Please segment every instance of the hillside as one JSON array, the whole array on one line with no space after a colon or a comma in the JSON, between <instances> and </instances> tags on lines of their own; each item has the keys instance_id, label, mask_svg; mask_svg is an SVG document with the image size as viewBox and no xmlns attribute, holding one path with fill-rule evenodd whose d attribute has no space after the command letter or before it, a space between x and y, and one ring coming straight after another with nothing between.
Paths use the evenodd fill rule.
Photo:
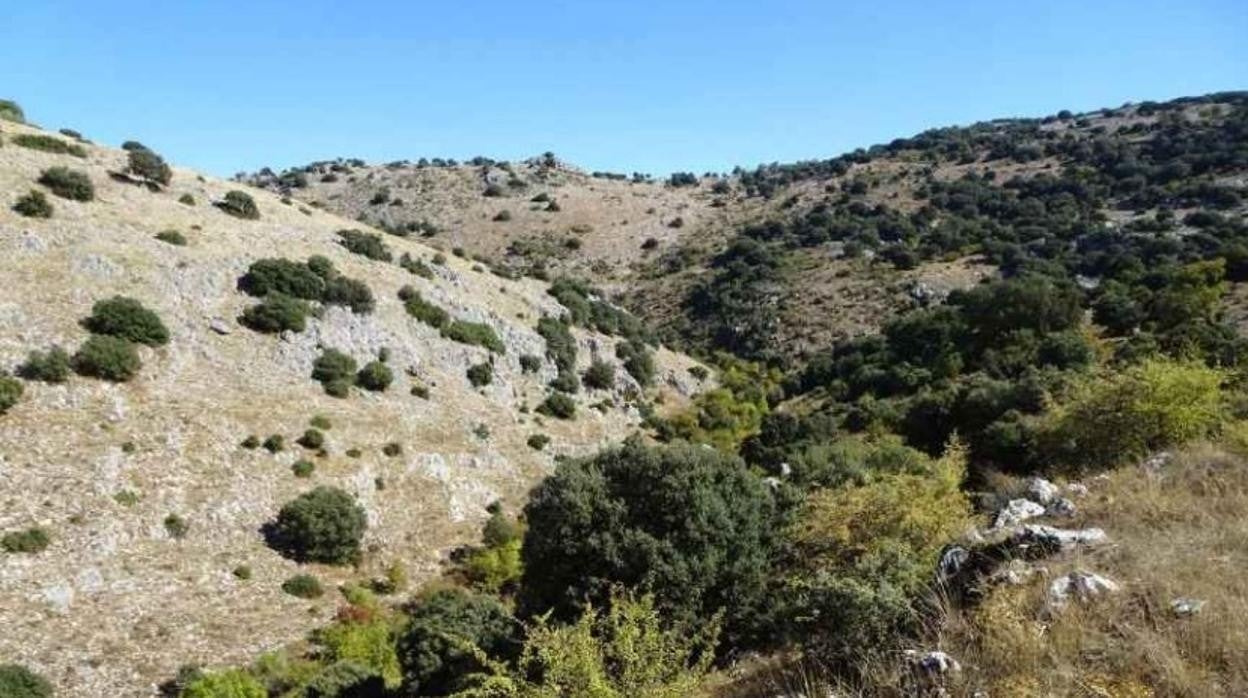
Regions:
<instances>
[{"instance_id":1,"label":"hillside","mask_svg":"<svg viewBox=\"0 0 1248 698\"><path fill-rule=\"evenodd\" d=\"M624 304L657 325L669 341L697 351L720 350L788 362L811 357L832 341L870 333L896 314L1002 273L1013 274L1026 259L1067 264L1071 276L1105 277L1102 250L1152 236L1185 241L1210 226L1183 220L1202 206L1236 219L1243 216L1242 186L1248 171L1243 152L1244 93L1223 93L1162 103L1145 102L1075 114L996 120L963 127L940 128L824 160L768 165L721 175L675 175L661 182L641 175L584 174L549 155L521 163L422 161L370 166L358 160L328 161L247 179L349 217L376 222L396 232L427 235L434 245L460 248L522 273L582 275L615 292ZM1061 258L1069 249L1085 254L1078 265ZM531 198L545 194L557 203L557 212Z\"/></svg>"},{"instance_id":2,"label":"hillside","mask_svg":"<svg viewBox=\"0 0 1248 698\"><path fill-rule=\"evenodd\" d=\"M474 539L491 501L519 507L523 493L561 457L588 453L635 430L645 395L622 365L606 389L584 388L571 398L578 407L572 420L535 414L557 372L535 327L541 317L565 312L540 281L499 277L470 261L438 254L418 241L384 237L394 259L420 260L424 275L347 251L339 231L361 225L257 190L248 190L260 212L257 220L237 218L215 205L240 186L174 167L167 187L124 175L130 154L0 120L0 352L0 369L15 370L34 352L63 346L71 355L90 335L82 323L97 302L119 295L137 299L167 326L167 344L137 348L143 364L132 380L121 383L74 375L63 382L22 381L22 395L0 420L0 533L39 528L51 539L45 551L0 556L0 657L38 669L67 696L146 695L184 664L235 662L298 638L334 613L333 599L305 600L283 593L281 583L300 569L320 576L327 585L384 576L402 567L413 584L436 575L448 548ZM251 265L264 257L303 261L317 254L329 260L339 276L364 282L374 300L370 309L325 302L307 318L305 330L264 333L245 327L238 318L258 302L238 286ZM368 525L359 566L300 565L268 548L260 531L286 501L318 485L337 485L363 505ZM311 377L314 361L328 347L347 353L361 365L381 356L395 378L383 392L351 387L346 398L332 397ZM459 321L482 323L501 339L502 352L462 343L406 312L398 292L408 285ZM690 359L658 349L653 394L675 406L703 386L689 374ZM573 327L576 373L597 360L617 367L616 338ZM84 173L95 191L87 202L58 197L36 181L54 166ZM50 218L25 217L12 208L33 189L45 193L53 208ZM246 437L284 436L280 452L242 446ZM492 365L490 383L474 388L465 372L476 364ZM295 442L318 424L324 444ZM31 136L56 139L36 149L18 143ZM527 443L538 433L550 437L542 451ZM312 473L293 474L298 461L311 462Z\"/></svg>"}]
</instances>

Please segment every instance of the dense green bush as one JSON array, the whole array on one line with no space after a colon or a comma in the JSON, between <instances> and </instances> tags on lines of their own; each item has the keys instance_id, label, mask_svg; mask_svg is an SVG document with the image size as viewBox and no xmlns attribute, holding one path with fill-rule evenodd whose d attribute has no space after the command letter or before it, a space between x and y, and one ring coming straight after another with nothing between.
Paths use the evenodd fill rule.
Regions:
<instances>
[{"instance_id":1,"label":"dense green bush","mask_svg":"<svg viewBox=\"0 0 1248 698\"><path fill-rule=\"evenodd\" d=\"M280 434L273 434L265 438L262 444L263 448L269 452L275 454L284 450L285 446L284 436Z\"/></svg>"},{"instance_id":2,"label":"dense green bush","mask_svg":"<svg viewBox=\"0 0 1248 698\"><path fill-rule=\"evenodd\" d=\"M305 301L279 293L271 293L258 304L246 309L240 319L241 323L254 330L265 333L277 333L288 330L301 333L306 327L306 317L311 313L311 309Z\"/></svg>"},{"instance_id":3,"label":"dense green bush","mask_svg":"<svg viewBox=\"0 0 1248 698\"><path fill-rule=\"evenodd\" d=\"M399 266L411 273L426 279L434 279L434 274L432 268L421 260L414 258L408 253L404 252L400 258L399 262Z\"/></svg>"},{"instance_id":4,"label":"dense green bush","mask_svg":"<svg viewBox=\"0 0 1248 698\"><path fill-rule=\"evenodd\" d=\"M393 371L384 363L380 361L372 361L361 368L356 377L356 384L365 389L376 392L381 392L386 390L394 380Z\"/></svg>"},{"instance_id":5,"label":"dense green bush","mask_svg":"<svg viewBox=\"0 0 1248 698\"><path fill-rule=\"evenodd\" d=\"M614 385L615 377L615 367L610 363L597 359L595 359L583 375L583 381L586 386L592 389L607 390L611 389Z\"/></svg>"},{"instance_id":6,"label":"dense green bush","mask_svg":"<svg viewBox=\"0 0 1248 698\"><path fill-rule=\"evenodd\" d=\"M546 354L561 372L565 371L570 372L575 369L577 352L577 344L568 324L561 319L544 316L538 320L536 332L546 341Z\"/></svg>"},{"instance_id":7,"label":"dense green bush","mask_svg":"<svg viewBox=\"0 0 1248 698\"><path fill-rule=\"evenodd\" d=\"M524 511L528 527L522 550L525 569L520 592L520 608L529 616L552 610L558 618L574 618L585 601L604 603L613 585L649 587L662 609L676 622L696 623L724 609L728 636L736 641L762 629L768 611L765 594L775 542L775 506L769 489L738 460L710 449L684 445L649 447L635 436L619 448L607 450L590 459L564 462L534 490Z\"/></svg>"},{"instance_id":8,"label":"dense green bush","mask_svg":"<svg viewBox=\"0 0 1248 698\"><path fill-rule=\"evenodd\" d=\"M0 664L0 696L7 698L51 698L54 694L53 687L46 679L23 666L15 664ZM5 103L0 101L0 119L6 118L4 110Z\"/></svg>"},{"instance_id":9,"label":"dense green bush","mask_svg":"<svg viewBox=\"0 0 1248 698\"><path fill-rule=\"evenodd\" d=\"M278 551L298 561L308 561L332 564L346 564L358 558L360 551L360 543L367 526L365 512L348 493L336 488L321 486L299 496L282 507L272 527L270 541Z\"/></svg>"},{"instance_id":10,"label":"dense green bush","mask_svg":"<svg viewBox=\"0 0 1248 698\"><path fill-rule=\"evenodd\" d=\"M0 539L0 548L7 553L36 553L41 552L47 548L51 542L50 536L45 529L38 527L33 527L28 529L6 533Z\"/></svg>"},{"instance_id":11,"label":"dense green bush","mask_svg":"<svg viewBox=\"0 0 1248 698\"><path fill-rule=\"evenodd\" d=\"M19 134L12 137L11 142L16 145L36 150L57 154L66 154L85 159L88 153L81 145L69 143L61 139L41 134Z\"/></svg>"},{"instance_id":12,"label":"dense green bush","mask_svg":"<svg viewBox=\"0 0 1248 698\"><path fill-rule=\"evenodd\" d=\"M195 201L194 196L188 193L183 193L178 199L179 203L189 206L195 206Z\"/></svg>"},{"instance_id":13,"label":"dense green bush","mask_svg":"<svg viewBox=\"0 0 1248 698\"><path fill-rule=\"evenodd\" d=\"M405 286L400 289L399 297L404 303L405 308L409 315L426 324L439 329L444 327L450 322L450 316L444 309L423 299L420 293L410 286Z\"/></svg>"},{"instance_id":14,"label":"dense green bush","mask_svg":"<svg viewBox=\"0 0 1248 698\"><path fill-rule=\"evenodd\" d=\"M324 447L325 443L325 437L323 432L315 428L308 428L304 433L296 442L301 446L308 449L315 450Z\"/></svg>"},{"instance_id":15,"label":"dense green bush","mask_svg":"<svg viewBox=\"0 0 1248 698\"><path fill-rule=\"evenodd\" d=\"M33 218L51 218L53 211L52 205L41 191L33 190L18 199L13 207L14 211L23 216Z\"/></svg>"},{"instance_id":16,"label":"dense green bush","mask_svg":"<svg viewBox=\"0 0 1248 698\"><path fill-rule=\"evenodd\" d=\"M485 667L481 653L497 661L505 661L519 655L521 627L505 608L493 597L451 588L437 590L415 601L408 609L408 622L399 639L399 656L404 675L406 689L415 695L432 696L447 696L464 687L464 680L471 674L483 671Z\"/></svg>"},{"instance_id":17,"label":"dense green bush","mask_svg":"<svg viewBox=\"0 0 1248 698\"><path fill-rule=\"evenodd\" d=\"M461 320L454 320L442 329L443 336L454 341L466 344L484 347L495 353L501 354L505 352L506 348L503 342L488 324L472 322Z\"/></svg>"},{"instance_id":18,"label":"dense green bush","mask_svg":"<svg viewBox=\"0 0 1248 698\"><path fill-rule=\"evenodd\" d=\"M250 295L262 297L274 293L278 293L292 297L307 300L320 300L324 294L326 282L323 274L317 273L311 265L278 258L265 258L252 263L246 273L239 281L239 287Z\"/></svg>"},{"instance_id":19,"label":"dense green bush","mask_svg":"<svg viewBox=\"0 0 1248 698\"><path fill-rule=\"evenodd\" d=\"M542 451L549 444L551 439L548 435L538 433L529 436L526 442L529 447L535 450Z\"/></svg>"},{"instance_id":20,"label":"dense green bush","mask_svg":"<svg viewBox=\"0 0 1248 698\"><path fill-rule=\"evenodd\" d=\"M351 660L339 660L319 672L304 688L304 698L374 698L386 695L386 688L383 678L372 668L360 662Z\"/></svg>"},{"instance_id":21,"label":"dense green bush","mask_svg":"<svg viewBox=\"0 0 1248 698\"><path fill-rule=\"evenodd\" d=\"M109 299L99 301L94 304L91 315L82 322L85 328L94 333L113 336L149 346L159 346L167 343L169 339L169 332L160 319L154 312L146 308L136 299L120 296L115 296Z\"/></svg>"},{"instance_id":22,"label":"dense green bush","mask_svg":"<svg viewBox=\"0 0 1248 698\"><path fill-rule=\"evenodd\" d=\"M357 363L352 357L340 351L327 347L313 363L312 378L321 383L327 393L336 397L345 397L348 393L357 369Z\"/></svg>"},{"instance_id":23,"label":"dense green bush","mask_svg":"<svg viewBox=\"0 0 1248 698\"><path fill-rule=\"evenodd\" d=\"M324 593L324 589L319 580L315 576L308 574L298 574L289 578L282 583L281 587L284 592L293 596L306 599L320 598Z\"/></svg>"},{"instance_id":24,"label":"dense green bush","mask_svg":"<svg viewBox=\"0 0 1248 698\"><path fill-rule=\"evenodd\" d=\"M189 523L182 517L175 513L171 513L164 518L163 525L168 534L175 539L183 539L189 532Z\"/></svg>"},{"instance_id":25,"label":"dense green bush","mask_svg":"<svg viewBox=\"0 0 1248 698\"><path fill-rule=\"evenodd\" d=\"M653 354L644 343L630 339L619 343L616 347L616 357L621 360L625 369L637 382L640 386L645 387L653 383L656 370Z\"/></svg>"},{"instance_id":26,"label":"dense green bush","mask_svg":"<svg viewBox=\"0 0 1248 698\"><path fill-rule=\"evenodd\" d=\"M72 361L74 370L81 375L117 382L128 381L136 375L141 367L141 361L134 344L126 339L109 335L96 335L89 338L83 343L75 354Z\"/></svg>"},{"instance_id":27,"label":"dense green bush","mask_svg":"<svg viewBox=\"0 0 1248 698\"><path fill-rule=\"evenodd\" d=\"M128 155L128 165L127 170L130 174L161 185L168 185L172 177L172 170L160 155L146 148L129 150Z\"/></svg>"},{"instance_id":28,"label":"dense green bush","mask_svg":"<svg viewBox=\"0 0 1248 698\"><path fill-rule=\"evenodd\" d=\"M541 358L535 355L529 354L524 354L519 357L519 363L523 373L535 373L540 370L542 363Z\"/></svg>"},{"instance_id":29,"label":"dense green bush","mask_svg":"<svg viewBox=\"0 0 1248 698\"><path fill-rule=\"evenodd\" d=\"M488 361L470 366L466 371L466 376L470 384L474 387L482 387L491 384L493 380L493 367Z\"/></svg>"},{"instance_id":30,"label":"dense green bush","mask_svg":"<svg viewBox=\"0 0 1248 698\"><path fill-rule=\"evenodd\" d=\"M232 669L221 672L205 674L191 681L181 694L180 698L266 698L268 692L255 678L241 670Z\"/></svg>"},{"instance_id":31,"label":"dense green bush","mask_svg":"<svg viewBox=\"0 0 1248 698\"><path fill-rule=\"evenodd\" d=\"M574 418L576 414L576 401L568 395L562 392L552 392L547 397L536 409L539 413L560 419L569 420Z\"/></svg>"},{"instance_id":32,"label":"dense green bush","mask_svg":"<svg viewBox=\"0 0 1248 698\"><path fill-rule=\"evenodd\" d=\"M340 230L336 233L339 237L339 243L350 252L375 260L387 262L392 261L392 254L379 235L372 233L367 233L357 230Z\"/></svg>"},{"instance_id":33,"label":"dense green bush","mask_svg":"<svg viewBox=\"0 0 1248 698\"><path fill-rule=\"evenodd\" d=\"M13 378L3 371L0 371L0 415L3 415L17 403L24 391L24 387L21 382Z\"/></svg>"},{"instance_id":34,"label":"dense green bush","mask_svg":"<svg viewBox=\"0 0 1248 698\"><path fill-rule=\"evenodd\" d=\"M260 218L260 212L253 198L245 192L237 190L233 190L226 193L225 198L214 204L223 211L234 217L247 220L255 220Z\"/></svg>"},{"instance_id":35,"label":"dense green bush","mask_svg":"<svg viewBox=\"0 0 1248 698\"><path fill-rule=\"evenodd\" d=\"M176 246L185 246L189 243L187 239L179 230L169 229L158 233L155 237L158 240Z\"/></svg>"},{"instance_id":36,"label":"dense green bush","mask_svg":"<svg viewBox=\"0 0 1248 698\"><path fill-rule=\"evenodd\" d=\"M52 383L61 383L67 380L71 372L71 361L68 353L58 346L53 346L47 352L31 351L26 360L18 369L18 375L28 380L34 380Z\"/></svg>"},{"instance_id":37,"label":"dense green bush","mask_svg":"<svg viewBox=\"0 0 1248 698\"><path fill-rule=\"evenodd\" d=\"M304 478L311 477L316 467L312 461L305 459L300 459L292 464L292 472L295 477Z\"/></svg>"},{"instance_id":38,"label":"dense green bush","mask_svg":"<svg viewBox=\"0 0 1248 698\"><path fill-rule=\"evenodd\" d=\"M94 200L94 187L90 179L85 172L74 170L61 166L45 169L37 181L45 186L57 196L67 199L85 202Z\"/></svg>"},{"instance_id":39,"label":"dense green bush","mask_svg":"<svg viewBox=\"0 0 1248 698\"><path fill-rule=\"evenodd\" d=\"M355 314L369 314L374 308L375 303L371 291L365 283L355 279L336 275L328 278L322 299L325 303L333 305L342 305L350 308Z\"/></svg>"}]
</instances>

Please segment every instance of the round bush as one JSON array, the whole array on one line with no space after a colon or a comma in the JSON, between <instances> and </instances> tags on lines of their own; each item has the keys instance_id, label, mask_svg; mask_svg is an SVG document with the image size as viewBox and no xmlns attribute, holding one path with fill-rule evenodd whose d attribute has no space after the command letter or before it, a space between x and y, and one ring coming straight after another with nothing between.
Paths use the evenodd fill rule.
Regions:
<instances>
[{"instance_id":1,"label":"round bush","mask_svg":"<svg viewBox=\"0 0 1248 698\"><path fill-rule=\"evenodd\" d=\"M299 598L307 599L320 598L324 593L324 588L318 579L314 576L307 574L298 574L284 581L281 588L286 593Z\"/></svg>"},{"instance_id":2,"label":"round bush","mask_svg":"<svg viewBox=\"0 0 1248 698\"><path fill-rule=\"evenodd\" d=\"M47 198L41 191L31 190L28 194L19 198L12 208L16 212L25 217L46 219L52 217L53 207Z\"/></svg>"},{"instance_id":3,"label":"round bush","mask_svg":"<svg viewBox=\"0 0 1248 698\"><path fill-rule=\"evenodd\" d=\"M94 188L90 179L84 172L67 168L62 166L45 169L39 179L39 183L49 188L56 196L67 199L85 202L94 200Z\"/></svg>"},{"instance_id":4,"label":"round bush","mask_svg":"<svg viewBox=\"0 0 1248 698\"><path fill-rule=\"evenodd\" d=\"M263 686L253 677L241 670L233 669L222 672L206 674L192 681L181 694L181 698L266 698L267 692Z\"/></svg>"},{"instance_id":5,"label":"round bush","mask_svg":"<svg viewBox=\"0 0 1248 698\"><path fill-rule=\"evenodd\" d=\"M143 179L163 185L167 185L172 177L172 170L160 155L146 148L131 149L128 154L128 172Z\"/></svg>"},{"instance_id":6,"label":"round bush","mask_svg":"<svg viewBox=\"0 0 1248 698\"><path fill-rule=\"evenodd\" d=\"M285 331L302 332L306 327L306 317L311 311L307 303L293 297L275 293L268 296L259 304L246 309L240 319L241 323L253 330L264 333L278 333Z\"/></svg>"},{"instance_id":7,"label":"round bush","mask_svg":"<svg viewBox=\"0 0 1248 698\"><path fill-rule=\"evenodd\" d=\"M118 337L137 343L153 346L165 345L169 339L169 332L160 319L154 312L144 307L138 300L122 296L115 297L97 302L93 305L92 315L83 321L83 325L93 333Z\"/></svg>"},{"instance_id":8,"label":"round bush","mask_svg":"<svg viewBox=\"0 0 1248 698\"><path fill-rule=\"evenodd\" d=\"M574 400L566 394L559 392L554 392L549 395L537 409L539 413L561 419L571 419L575 417L576 411L576 404Z\"/></svg>"},{"instance_id":9,"label":"round bush","mask_svg":"<svg viewBox=\"0 0 1248 698\"><path fill-rule=\"evenodd\" d=\"M253 198L247 193L233 189L225 195L224 199L216 204L221 210L231 215L242 219L251 220L260 219L260 212Z\"/></svg>"},{"instance_id":10,"label":"round bush","mask_svg":"<svg viewBox=\"0 0 1248 698\"><path fill-rule=\"evenodd\" d=\"M73 369L81 375L93 377L115 382L128 381L136 375L141 367L141 361L134 344L123 338L107 335L94 335L84 342L73 357Z\"/></svg>"},{"instance_id":11,"label":"round bush","mask_svg":"<svg viewBox=\"0 0 1248 698\"><path fill-rule=\"evenodd\" d=\"M386 695L383 678L374 670L359 662L351 660L341 660L327 667L317 674L307 685L304 690L304 698L370 698Z\"/></svg>"},{"instance_id":12,"label":"round bush","mask_svg":"<svg viewBox=\"0 0 1248 698\"><path fill-rule=\"evenodd\" d=\"M0 414L4 414L17 403L24 391L24 387L21 382L0 371Z\"/></svg>"},{"instance_id":13,"label":"round bush","mask_svg":"<svg viewBox=\"0 0 1248 698\"><path fill-rule=\"evenodd\" d=\"M381 361L372 361L365 365L358 373L356 377L356 384L365 389L376 392L385 391L393 381L394 377L391 369Z\"/></svg>"},{"instance_id":14,"label":"round bush","mask_svg":"<svg viewBox=\"0 0 1248 698\"><path fill-rule=\"evenodd\" d=\"M46 679L23 666L15 664L1 664L0 669L0 696L7 698L51 698L53 694L53 687Z\"/></svg>"},{"instance_id":15,"label":"round bush","mask_svg":"<svg viewBox=\"0 0 1248 698\"><path fill-rule=\"evenodd\" d=\"M444 696L463 688L462 682L470 674L484 670L475 648L494 660L506 661L519 653L519 624L495 598L452 588L439 590L416 602L410 610L408 624L399 640L398 652L406 683L414 695Z\"/></svg>"},{"instance_id":16,"label":"round bush","mask_svg":"<svg viewBox=\"0 0 1248 698\"><path fill-rule=\"evenodd\" d=\"M367 526L365 512L352 497L341 489L325 486L321 486L299 496L282 507L272 528L274 546L282 553L299 561L309 561L336 564L348 563L359 556L360 543Z\"/></svg>"},{"instance_id":17,"label":"round bush","mask_svg":"<svg viewBox=\"0 0 1248 698\"><path fill-rule=\"evenodd\" d=\"M583 376L583 383L589 388L594 389L607 390L614 386L615 371L614 366L606 362L599 360L594 360Z\"/></svg>"},{"instance_id":18,"label":"round bush","mask_svg":"<svg viewBox=\"0 0 1248 698\"><path fill-rule=\"evenodd\" d=\"M68 379L71 369L71 363L69 355L62 349L54 346L46 352L34 351L30 352L26 361L19 367L18 372L20 376L28 380L36 380L51 383L61 383Z\"/></svg>"},{"instance_id":19,"label":"round bush","mask_svg":"<svg viewBox=\"0 0 1248 698\"><path fill-rule=\"evenodd\" d=\"M483 362L469 367L466 372L466 376L470 383L474 387L481 387L492 383L493 375L493 370L491 365L487 362Z\"/></svg>"},{"instance_id":20,"label":"round bush","mask_svg":"<svg viewBox=\"0 0 1248 698\"><path fill-rule=\"evenodd\" d=\"M305 448L314 450L322 448L325 443L325 438L323 432L315 428L306 429L302 436L298 439L297 443Z\"/></svg>"}]
</instances>

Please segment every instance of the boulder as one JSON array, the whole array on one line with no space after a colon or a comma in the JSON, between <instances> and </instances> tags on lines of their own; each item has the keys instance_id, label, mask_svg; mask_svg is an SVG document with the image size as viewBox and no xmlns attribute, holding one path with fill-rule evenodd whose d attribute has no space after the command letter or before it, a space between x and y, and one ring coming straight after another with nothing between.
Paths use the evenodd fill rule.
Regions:
<instances>
[{"instance_id":1,"label":"boulder","mask_svg":"<svg viewBox=\"0 0 1248 698\"><path fill-rule=\"evenodd\" d=\"M907 662L912 670L927 677L939 677L960 672L962 667L959 662L947 653L937 650L928 651L906 650L904 654Z\"/></svg>"},{"instance_id":2,"label":"boulder","mask_svg":"<svg viewBox=\"0 0 1248 698\"><path fill-rule=\"evenodd\" d=\"M1011 532L1010 541L1015 545L1021 547L1042 546L1058 550L1071 548L1083 545L1093 545L1105 542L1109 539L1101 528L1092 528L1071 530L1036 524L1029 524L1017 527Z\"/></svg>"},{"instance_id":3,"label":"boulder","mask_svg":"<svg viewBox=\"0 0 1248 698\"><path fill-rule=\"evenodd\" d=\"M1028 480L1025 491L1025 497L1030 500L1039 504L1046 506L1059 495L1059 490L1058 486L1046 479L1038 477L1033 477Z\"/></svg>"},{"instance_id":4,"label":"boulder","mask_svg":"<svg viewBox=\"0 0 1248 698\"><path fill-rule=\"evenodd\" d=\"M1200 613L1207 601L1184 597L1180 597L1172 600L1170 606L1173 613L1179 617L1189 617Z\"/></svg>"},{"instance_id":5,"label":"boulder","mask_svg":"<svg viewBox=\"0 0 1248 698\"><path fill-rule=\"evenodd\" d=\"M1116 582L1097 574L1081 570L1076 570L1057 578L1050 583L1048 591L1048 601L1051 608L1059 608L1065 605L1072 597L1077 601L1084 602L1105 594L1118 591L1120 587Z\"/></svg>"},{"instance_id":6,"label":"boulder","mask_svg":"<svg viewBox=\"0 0 1248 698\"><path fill-rule=\"evenodd\" d=\"M1046 514L1046 507L1028 499L1012 499L995 515L992 526L993 529L1001 529L1017 525L1032 518Z\"/></svg>"}]
</instances>

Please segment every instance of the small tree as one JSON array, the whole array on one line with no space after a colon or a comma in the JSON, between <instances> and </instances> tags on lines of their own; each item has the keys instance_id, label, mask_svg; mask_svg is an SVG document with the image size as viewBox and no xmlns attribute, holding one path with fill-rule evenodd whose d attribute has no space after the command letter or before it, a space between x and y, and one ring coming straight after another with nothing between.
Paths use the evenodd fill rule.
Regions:
<instances>
[{"instance_id":1,"label":"small tree","mask_svg":"<svg viewBox=\"0 0 1248 698\"><path fill-rule=\"evenodd\" d=\"M308 561L332 564L344 564L359 558L360 542L367 527L365 512L349 494L338 488L320 486L296 498L282 507L272 528L272 543L279 552L299 561Z\"/></svg>"},{"instance_id":2,"label":"small tree","mask_svg":"<svg viewBox=\"0 0 1248 698\"><path fill-rule=\"evenodd\" d=\"M145 180L162 185L168 185L172 177L172 170L160 155L146 148L139 148L128 151L128 172Z\"/></svg>"},{"instance_id":3,"label":"small tree","mask_svg":"<svg viewBox=\"0 0 1248 698\"><path fill-rule=\"evenodd\" d=\"M574 418L576 413L576 405L575 400L566 394L559 392L553 392L536 408L539 413L560 419L568 420Z\"/></svg>"},{"instance_id":4,"label":"small tree","mask_svg":"<svg viewBox=\"0 0 1248 698\"><path fill-rule=\"evenodd\" d=\"M120 296L96 302L93 307L92 315L83 321L83 325L90 331L97 334L110 335L134 342L151 346L159 346L167 343L169 339L169 332L160 319L154 312L146 308L136 299Z\"/></svg>"},{"instance_id":5,"label":"small tree","mask_svg":"<svg viewBox=\"0 0 1248 698\"><path fill-rule=\"evenodd\" d=\"M426 696L445 696L465 687L464 681L469 675L484 670L483 656L503 662L519 654L520 625L495 598L454 588L437 590L415 602L409 610L409 622L399 640L399 657L406 683L411 691Z\"/></svg>"},{"instance_id":6,"label":"small tree","mask_svg":"<svg viewBox=\"0 0 1248 698\"><path fill-rule=\"evenodd\" d=\"M615 370L613 365L599 359L595 359L585 373L583 377L583 381L586 386L592 389L608 390L614 386Z\"/></svg>"},{"instance_id":7,"label":"small tree","mask_svg":"<svg viewBox=\"0 0 1248 698\"><path fill-rule=\"evenodd\" d=\"M260 218L260 212L253 198L245 192L237 190L228 191L222 201L216 203L216 206L228 214L238 218L249 220L255 220Z\"/></svg>"},{"instance_id":8,"label":"small tree","mask_svg":"<svg viewBox=\"0 0 1248 698\"><path fill-rule=\"evenodd\" d=\"M357 369L357 364L352 357L340 351L331 348L324 350L320 356L314 361L313 367L312 378L322 383L327 393L336 397L345 397L348 393L354 375Z\"/></svg>"},{"instance_id":9,"label":"small tree","mask_svg":"<svg viewBox=\"0 0 1248 698\"><path fill-rule=\"evenodd\" d=\"M469 367L466 372L466 376L470 383L474 387L482 387L492 383L493 375L493 367L487 362L483 362Z\"/></svg>"},{"instance_id":10,"label":"small tree","mask_svg":"<svg viewBox=\"0 0 1248 698\"><path fill-rule=\"evenodd\" d=\"M367 390L377 392L384 392L394 380L393 371L384 363L380 361L372 361L365 365L358 373L356 377L356 384Z\"/></svg>"}]
</instances>

